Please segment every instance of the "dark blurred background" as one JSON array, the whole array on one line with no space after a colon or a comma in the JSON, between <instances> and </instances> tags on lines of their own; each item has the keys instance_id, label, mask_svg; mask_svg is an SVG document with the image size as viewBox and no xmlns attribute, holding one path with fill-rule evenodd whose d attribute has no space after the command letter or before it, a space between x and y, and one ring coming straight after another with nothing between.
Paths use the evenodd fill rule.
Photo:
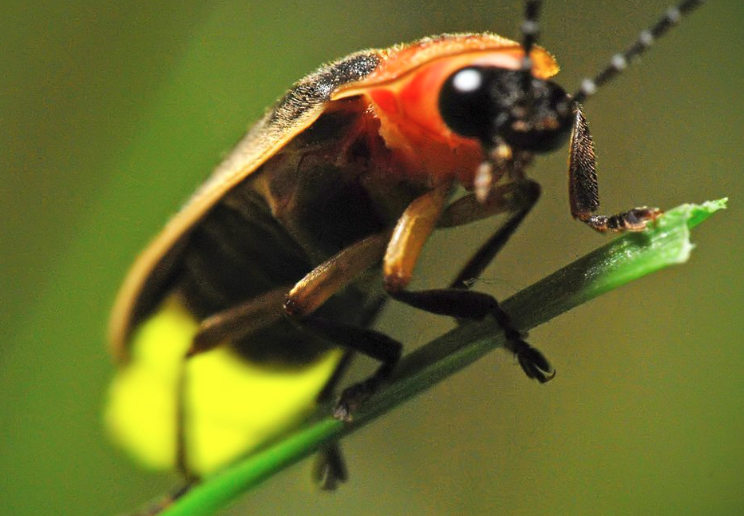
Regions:
<instances>
[{"instance_id":1,"label":"dark blurred background","mask_svg":"<svg viewBox=\"0 0 744 516\"><path fill-rule=\"evenodd\" d=\"M177 477L139 471L107 441L101 427L101 408L113 367L105 349L104 332L111 301L131 260L246 129L289 85L325 61L364 47L383 46L441 32L491 30L514 37L521 18L521 1L404 1L246 2L99 2L4 2L0 8L0 330L0 513L14 515L125 513L179 483ZM744 328L741 224L744 198L743 2L716 0L695 13L630 70L585 106L598 148L602 197L607 212L647 203L669 208L684 202L731 196L731 208L696 230L693 239L698 246L689 263L646 278L581 307L532 332L531 339L555 363L559 376L546 387L529 382L506 354L496 353L345 441L352 481L332 497L315 491L308 480L308 463L293 467L241 501L228 514L378 515L572 514L741 515L744 465ZM545 197L478 288L506 297L607 240L570 219L566 191L566 153L540 158L531 174L543 184ZM663 13L669 0L546 1L543 42L564 68L558 80L570 90ZM452 274L494 223L436 235L418 272L418 286L440 286L442 276ZM450 321L390 305L378 325L414 347L450 328Z\"/></svg>"}]
</instances>

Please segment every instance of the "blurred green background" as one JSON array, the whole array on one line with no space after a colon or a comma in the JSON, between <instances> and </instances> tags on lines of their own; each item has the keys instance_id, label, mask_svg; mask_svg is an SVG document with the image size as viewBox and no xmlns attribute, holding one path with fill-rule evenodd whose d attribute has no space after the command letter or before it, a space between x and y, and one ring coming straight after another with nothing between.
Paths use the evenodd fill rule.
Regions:
<instances>
[{"instance_id":1,"label":"blurred green background","mask_svg":"<svg viewBox=\"0 0 744 516\"><path fill-rule=\"evenodd\" d=\"M4 2L0 8L0 330L0 513L14 516L52 514L115 514L130 511L178 483L177 477L139 471L107 441L100 425L102 403L113 368L105 349L104 329L114 293L134 256L247 128L289 85L325 61L364 47L383 46L441 32L490 30L515 37L521 14L520 1L394 1L254 2L232 0L199 3L169 2ZM730 195L732 207L695 231L696 250L689 263L642 280L565 315L533 332L530 340L550 357L559 375L546 387L529 382L505 354L491 356L344 442L353 476L335 496L319 493L309 484L307 464L297 465L240 502L229 514L346 515L608 514L741 515L744 465L744 283L741 230L744 198L743 2L716 0L695 13L636 66L585 106L598 150L603 204L609 212L645 203L667 207ZM545 197L479 287L504 297L601 244L605 239L571 220L568 211L564 151L538 160L531 174L543 184ZM661 13L669 0L554 1L545 4L543 43L563 65L559 81L572 91L582 76L594 72ZM418 286L439 286L490 229L488 222L435 237L419 270ZM446 320L390 305L378 326L415 347L451 327Z\"/></svg>"}]
</instances>

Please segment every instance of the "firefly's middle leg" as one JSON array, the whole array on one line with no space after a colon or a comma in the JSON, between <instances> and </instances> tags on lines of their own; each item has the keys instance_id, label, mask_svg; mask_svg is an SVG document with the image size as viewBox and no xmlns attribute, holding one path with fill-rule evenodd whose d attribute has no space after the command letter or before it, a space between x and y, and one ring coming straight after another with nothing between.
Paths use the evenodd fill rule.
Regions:
<instances>
[{"instance_id":1,"label":"firefly's middle leg","mask_svg":"<svg viewBox=\"0 0 744 516\"><path fill-rule=\"evenodd\" d=\"M410 227L423 224L420 219L429 217L433 210L431 205L438 200L430 196L427 200L422 197L410 205L399 221L385 256L384 268L386 289L392 297L411 306L433 313L455 317L459 319L481 319L490 315L494 317L504 331L507 349L515 355L527 376L543 383L554 377L554 371L545 357L525 341L522 334L514 327L511 319L492 295L466 290L466 281L478 277L503 247L536 203L540 194L539 185L532 181L522 180L511 185L513 191L511 199L503 198L503 204L489 208L493 213L508 210L513 212L506 222L471 258L449 288L418 291L410 291L405 289L412 276L415 260L430 233L412 231ZM467 212L459 216L457 226L468 222ZM472 221L482 217L474 210L472 214ZM443 220L453 217L445 211ZM471 197L465 197L466 204Z\"/></svg>"}]
</instances>

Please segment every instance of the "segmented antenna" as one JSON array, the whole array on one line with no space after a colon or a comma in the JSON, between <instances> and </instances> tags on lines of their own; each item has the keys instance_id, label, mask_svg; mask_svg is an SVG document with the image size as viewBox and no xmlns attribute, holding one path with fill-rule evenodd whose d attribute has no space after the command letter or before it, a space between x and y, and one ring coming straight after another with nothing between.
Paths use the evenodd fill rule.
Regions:
<instances>
[{"instance_id":1,"label":"segmented antenna","mask_svg":"<svg viewBox=\"0 0 744 516\"><path fill-rule=\"evenodd\" d=\"M532 48L537 41L540 32L539 25L539 14L542 3L542 0L526 0L525 5L525 16L521 26L521 30L523 37L523 47L525 51L525 60L529 65L529 55Z\"/></svg>"},{"instance_id":2,"label":"segmented antenna","mask_svg":"<svg viewBox=\"0 0 744 516\"><path fill-rule=\"evenodd\" d=\"M652 46L654 42L665 34L692 10L704 3L707 0L682 0L677 6L669 8L661 19L650 29L642 31L636 41L625 52L615 54L611 59L609 65L600 72L594 79L588 78L583 80L579 89L573 96L573 100L580 103L595 93L598 89L618 75L632 62ZM525 45L528 38L525 33Z\"/></svg>"},{"instance_id":3,"label":"segmented antenna","mask_svg":"<svg viewBox=\"0 0 744 516\"><path fill-rule=\"evenodd\" d=\"M530 53L538 38L540 30L538 22L542 0L525 0L525 13L521 28L523 39L523 46L525 53L521 66L522 76L522 90L525 94L526 106L531 110L533 105L532 74L532 61L530 57Z\"/></svg>"}]
</instances>

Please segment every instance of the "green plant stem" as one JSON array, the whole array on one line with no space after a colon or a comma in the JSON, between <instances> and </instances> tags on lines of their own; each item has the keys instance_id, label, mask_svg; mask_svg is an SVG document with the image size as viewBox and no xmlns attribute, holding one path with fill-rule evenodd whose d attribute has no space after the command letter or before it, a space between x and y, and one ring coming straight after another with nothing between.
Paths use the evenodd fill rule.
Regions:
<instances>
[{"instance_id":1,"label":"green plant stem","mask_svg":"<svg viewBox=\"0 0 744 516\"><path fill-rule=\"evenodd\" d=\"M264 450L248 457L197 485L162 512L162 516L205 515L212 514L273 475L317 451L321 447L342 437L367 424L407 400L470 364L504 343L503 335L493 319L464 324L404 357L391 381L356 414L353 422L345 424L327 416L309 424ZM686 262L693 247L689 240L689 230L726 205L726 198L698 205L686 204L669 211L646 231L622 236L514 295L502 304L519 330L526 331L608 291L669 265ZM320 407L318 414L330 414L330 407Z\"/></svg>"}]
</instances>

